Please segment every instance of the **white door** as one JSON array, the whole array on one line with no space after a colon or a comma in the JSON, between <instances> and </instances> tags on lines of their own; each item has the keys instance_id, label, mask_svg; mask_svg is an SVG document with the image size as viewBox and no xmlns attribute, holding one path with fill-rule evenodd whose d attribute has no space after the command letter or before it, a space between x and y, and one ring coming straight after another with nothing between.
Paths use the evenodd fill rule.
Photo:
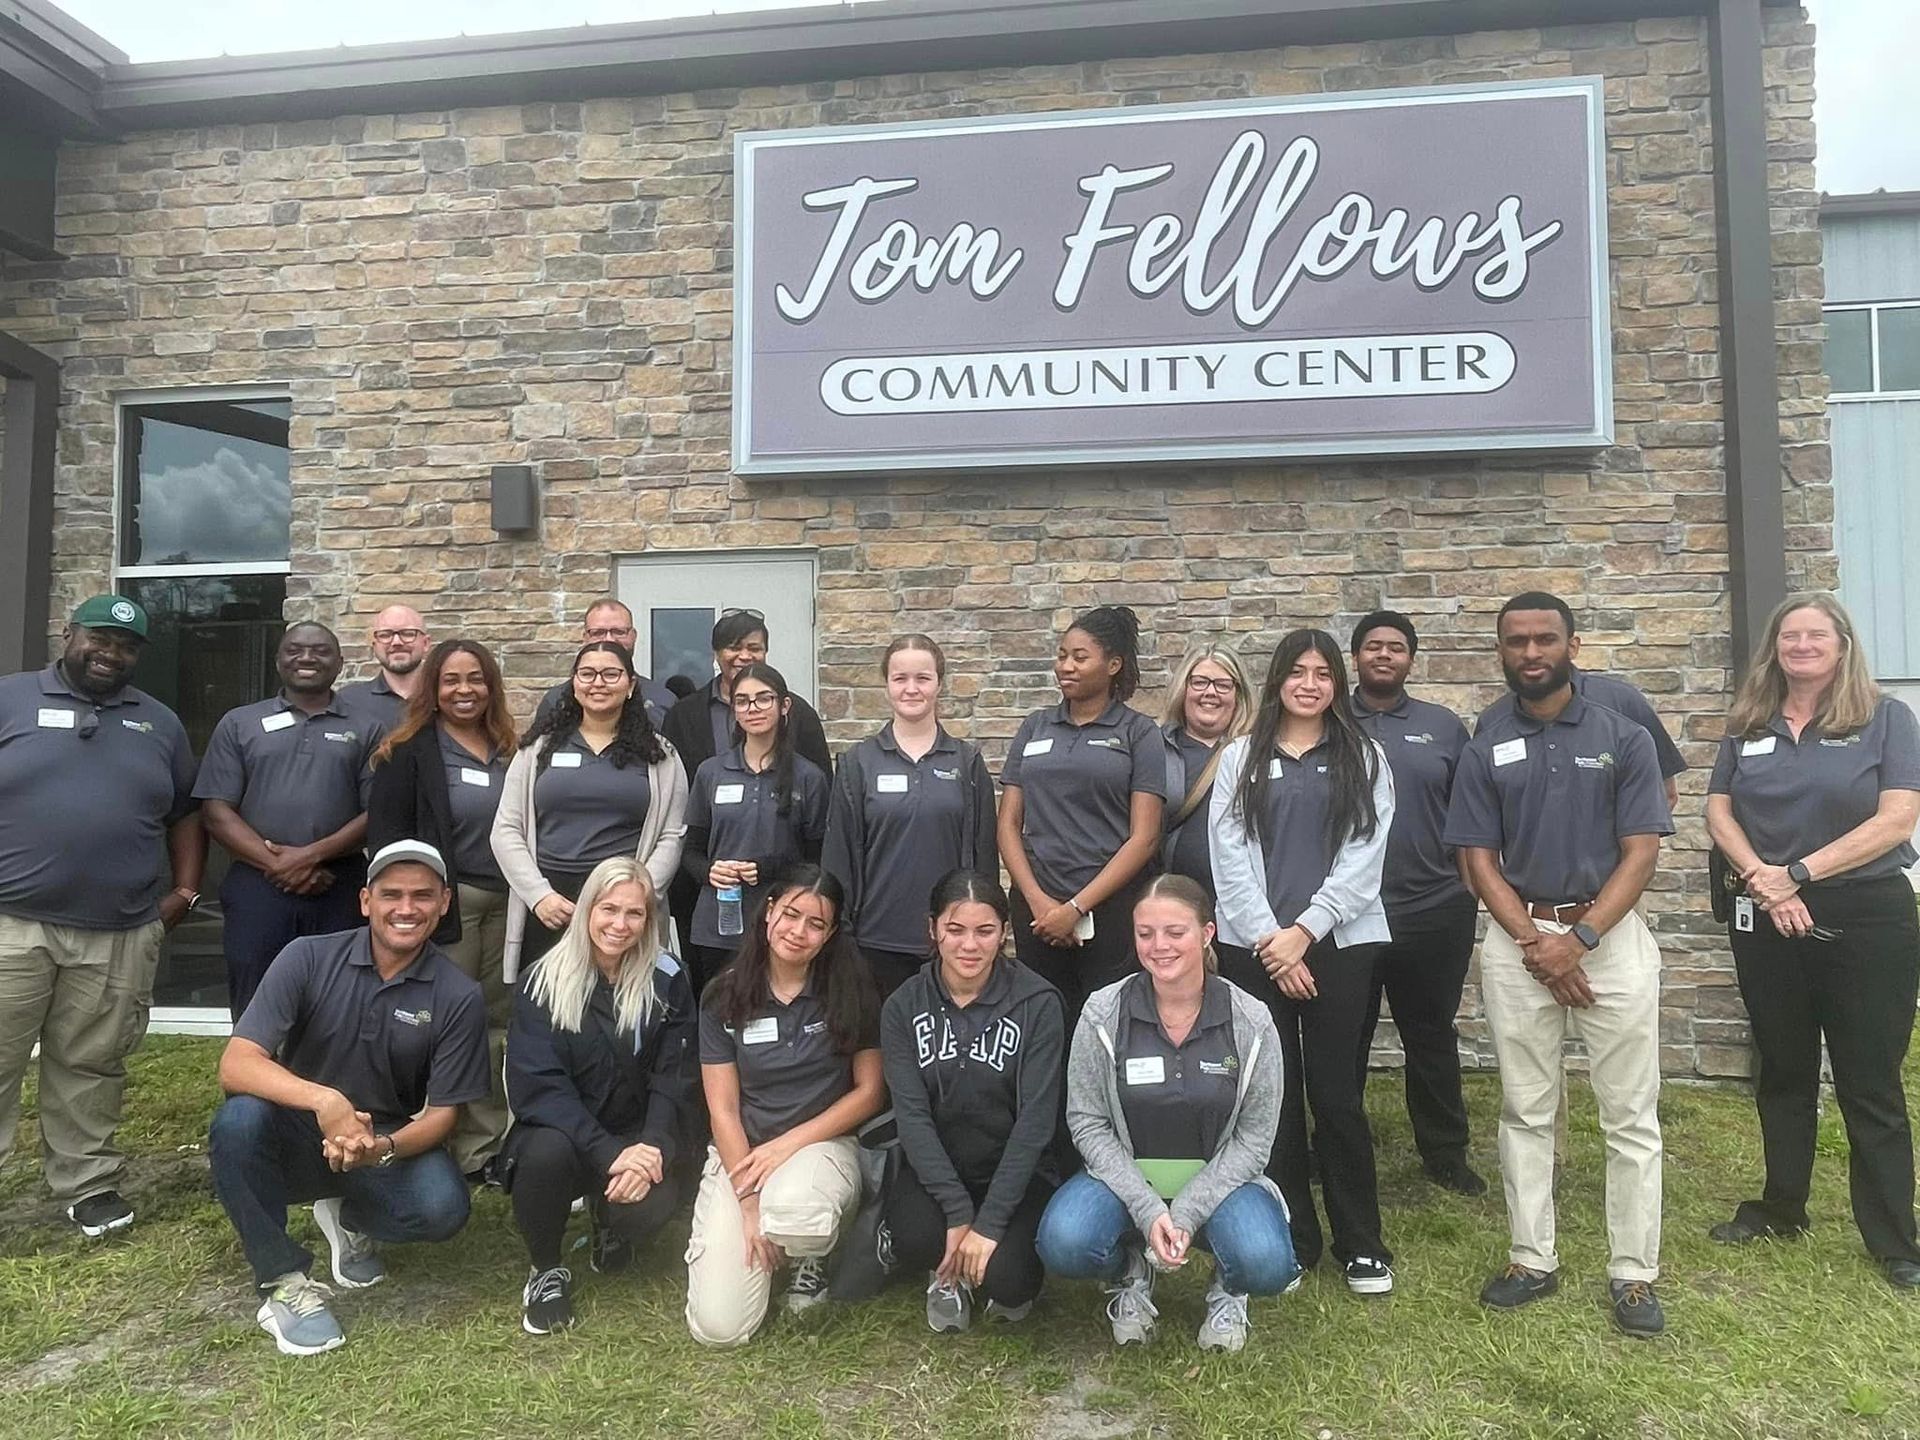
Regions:
<instances>
[{"instance_id":1,"label":"white door","mask_svg":"<svg viewBox=\"0 0 1920 1440\"><path fill-rule=\"evenodd\" d=\"M619 559L616 593L632 610L637 633L635 662L638 670L661 683L679 673L702 685L714 675L710 640L713 623L728 609L749 609L764 615L769 633L769 662L782 673L793 693L816 702L815 584L817 563L812 552L745 551L646 554Z\"/></svg>"}]
</instances>

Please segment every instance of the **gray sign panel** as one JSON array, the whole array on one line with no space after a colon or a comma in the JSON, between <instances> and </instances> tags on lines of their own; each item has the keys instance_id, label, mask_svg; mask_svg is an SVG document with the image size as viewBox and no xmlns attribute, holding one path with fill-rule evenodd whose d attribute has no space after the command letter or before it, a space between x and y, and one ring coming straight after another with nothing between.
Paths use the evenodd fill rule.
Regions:
<instances>
[{"instance_id":1,"label":"gray sign panel","mask_svg":"<svg viewBox=\"0 0 1920 1440\"><path fill-rule=\"evenodd\" d=\"M736 139L734 466L743 475L1598 446L1612 439L1601 80L1577 79L738 135Z\"/></svg>"}]
</instances>

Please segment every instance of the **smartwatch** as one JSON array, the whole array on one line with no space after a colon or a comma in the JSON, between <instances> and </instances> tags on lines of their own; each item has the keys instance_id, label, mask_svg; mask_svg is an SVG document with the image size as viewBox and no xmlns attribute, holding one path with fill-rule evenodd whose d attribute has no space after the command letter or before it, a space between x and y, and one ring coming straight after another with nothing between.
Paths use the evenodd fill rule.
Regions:
<instances>
[{"instance_id":1,"label":"smartwatch","mask_svg":"<svg viewBox=\"0 0 1920 1440\"><path fill-rule=\"evenodd\" d=\"M1797 860L1786 865L1787 876L1797 885L1803 886L1811 883L1811 876L1804 862Z\"/></svg>"},{"instance_id":2,"label":"smartwatch","mask_svg":"<svg viewBox=\"0 0 1920 1440\"><path fill-rule=\"evenodd\" d=\"M1598 948L1601 936L1589 925L1582 920L1570 927L1570 932L1589 952Z\"/></svg>"}]
</instances>

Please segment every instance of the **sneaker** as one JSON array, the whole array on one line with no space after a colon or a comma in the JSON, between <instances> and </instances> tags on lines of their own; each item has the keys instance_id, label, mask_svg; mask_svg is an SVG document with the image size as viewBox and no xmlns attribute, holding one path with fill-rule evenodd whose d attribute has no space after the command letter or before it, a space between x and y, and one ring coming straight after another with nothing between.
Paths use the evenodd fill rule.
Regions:
<instances>
[{"instance_id":1,"label":"sneaker","mask_svg":"<svg viewBox=\"0 0 1920 1440\"><path fill-rule=\"evenodd\" d=\"M990 1299L985 1308L986 1317L991 1322L998 1322L1008 1324L1017 1324L1027 1319L1034 1308L1035 1301L1030 1301L1015 1305L1005 1305L998 1301Z\"/></svg>"},{"instance_id":2,"label":"sneaker","mask_svg":"<svg viewBox=\"0 0 1920 1440\"><path fill-rule=\"evenodd\" d=\"M290 1272L274 1283L256 1315L258 1324L272 1336L280 1353L292 1356L320 1354L344 1344L345 1335L326 1304L331 1292L328 1287L299 1272Z\"/></svg>"},{"instance_id":3,"label":"sneaker","mask_svg":"<svg viewBox=\"0 0 1920 1440\"><path fill-rule=\"evenodd\" d=\"M1661 1334L1665 1329L1664 1313L1651 1283L1644 1281L1612 1280L1609 1285L1613 1317L1618 1328L1625 1334L1638 1338L1649 1338Z\"/></svg>"},{"instance_id":4,"label":"sneaker","mask_svg":"<svg viewBox=\"0 0 1920 1440\"><path fill-rule=\"evenodd\" d=\"M1216 1278L1206 1294L1206 1316L1198 1330L1197 1341L1201 1350L1219 1350L1236 1354L1244 1348L1249 1333L1248 1300L1247 1295L1227 1293Z\"/></svg>"},{"instance_id":5,"label":"sneaker","mask_svg":"<svg viewBox=\"0 0 1920 1440\"><path fill-rule=\"evenodd\" d=\"M339 1197L315 1201L312 1208L315 1221L327 1240L331 1251L331 1270L336 1284L347 1289L369 1288L386 1279L385 1266L370 1238L345 1226L341 1218L342 1201Z\"/></svg>"},{"instance_id":6,"label":"sneaker","mask_svg":"<svg viewBox=\"0 0 1920 1440\"><path fill-rule=\"evenodd\" d=\"M1107 1312L1115 1345L1145 1344L1151 1337L1158 1311L1151 1298L1154 1277L1142 1251L1129 1250L1126 1271L1117 1285L1107 1288L1110 1297Z\"/></svg>"},{"instance_id":7,"label":"sneaker","mask_svg":"<svg viewBox=\"0 0 1920 1440\"><path fill-rule=\"evenodd\" d=\"M1303 1284L1306 1271L1302 1269L1296 1269L1296 1273L1281 1290L1281 1295L1292 1295L1299 1291Z\"/></svg>"},{"instance_id":8,"label":"sneaker","mask_svg":"<svg viewBox=\"0 0 1920 1440\"><path fill-rule=\"evenodd\" d=\"M1487 1181L1462 1158L1456 1162L1424 1165L1423 1169L1430 1180L1442 1188L1467 1197L1478 1197L1487 1194L1488 1186Z\"/></svg>"},{"instance_id":9,"label":"sneaker","mask_svg":"<svg viewBox=\"0 0 1920 1440\"><path fill-rule=\"evenodd\" d=\"M133 1223L134 1215L132 1207L115 1190L106 1190L87 1197L68 1207L66 1211L67 1216L87 1238L99 1238L111 1232L127 1228Z\"/></svg>"},{"instance_id":10,"label":"sneaker","mask_svg":"<svg viewBox=\"0 0 1920 1440\"><path fill-rule=\"evenodd\" d=\"M531 1271L523 1290L523 1329L530 1335L544 1335L570 1326L573 1322L571 1299L571 1271L562 1265L547 1269Z\"/></svg>"},{"instance_id":11,"label":"sneaker","mask_svg":"<svg viewBox=\"0 0 1920 1440\"><path fill-rule=\"evenodd\" d=\"M1498 1309L1511 1310L1554 1293L1558 1290L1558 1272L1539 1272L1517 1264L1509 1264L1502 1272L1488 1281L1479 1297L1482 1304Z\"/></svg>"},{"instance_id":12,"label":"sneaker","mask_svg":"<svg viewBox=\"0 0 1920 1440\"><path fill-rule=\"evenodd\" d=\"M1367 1256L1356 1256L1345 1263L1343 1270L1346 1283L1351 1292L1358 1295L1382 1295L1391 1293L1394 1287L1394 1273L1386 1262Z\"/></svg>"},{"instance_id":13,"label":"sneaker","mask_svg":"<svg viewBox=\"0 0 1920 1440\"><path fill-rule=\"evenodd\" d=\"M589 1264L594 1273L604 1275L621 1274L630 1267L634 1246L608 1224L603 1202L589 1205L590 1231Z\"/></svg>"},{"instance_id":14,"label":"sneaker","mask_svg":"<svg viewBox=\"0 0 1920 1440\"><path fill-rule=\"evenodd\" d=\"M929 1328L936 1333L961 1333L969 1328L971 1316L971 1292L965 1284L930 1279L926 1292L926 1318Z\"/></svg>"},{"instance_id":15,"label":"sneaker","mask_svg":"<svg viewBox=\"0 0 1920 1440\"><path fill-rule=\"evenodd\" d=\"M1891 1258L1882 1262L1884 1272L1889 1283L1898 1289L1909 1290L1920 1289L1920 1263L1901 1258Z\"/></svg>"},{"instance_id":16,"label":"sneaker","mask_svg":"<svg viewBox=\"0 0 1920 1440\"><path fill-rule=\"evenodd\" d=\"M812 1256L798 1260L790 1277L785 1299L789 1313L798 1314L819 1304L828 1298L828 1265L826 1256Z\"/></svg>"}]
</instances>

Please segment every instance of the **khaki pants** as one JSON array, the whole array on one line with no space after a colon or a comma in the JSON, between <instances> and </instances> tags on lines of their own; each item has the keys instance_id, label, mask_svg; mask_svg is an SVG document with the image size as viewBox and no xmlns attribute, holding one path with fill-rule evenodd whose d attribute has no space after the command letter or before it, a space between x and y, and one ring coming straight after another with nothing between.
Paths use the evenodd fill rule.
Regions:
<instances>
[{"instance_id":1,"label":"khaki pants","mask_svg":"<svg viewBox=\"0 0 1920 1440\"><path fill-rule=\"evenodd\" d=\"M19 1119L21 1083L34 1045L40 1043L39 1121L45 1181L55 1200L66 1206L118 1185L124 1178L125 1158L111 1141L121 1118L126 1059L146 1034L163 929L159 920L127 931L96 930L0 915L0 1161L11 1151Z\"/></svg>"},{"instance_id":2,"label":"khaki pants","mask_svg":"<svg viewBox=\"0 0 1920 1440\"><path fill-rule=\"evenodd\" d=\"M689 1285L686 1313L689 1329L695 1340L714 1346L737 1346L749 1341L764 1319L770 1303L772 1275L747 1268L742 1211L716 1150L710 1147L695 1202L687 1254ZM849 1135L805 1146L766 1180L760 1196L761 1232L792 1259L823 1256L831 1252L842 1228L858 1209L861 1191L857 1141Z\"/></svg>"},{"instance_id":3,"label":"khaki pants","mask_svg":"<svg viewBox=\"0 0 1920 1440\"><path fill-rule=\"evenodd\" d=\"M502 966L509 894L461 883L456 898L462 929L462 938L444 951L462 972L481 983L486 1002L492 1095L487 1099L462 1106L448 1147L463 1174L472 1174L499 1151L510 1119L502 1079L506 1030L512 1012L513 990L504 983Z\"/></svg>"},{"instance_id":4,"label":"khaki pants","mask_svg":"<svg viewBox=\"0 0 1920 1440\"><path fill-rule=\"evenodd\" d=\"M1555 1116L1563 1097L1562 1043L1569 1032L1584 1040L1607 1153L1606 1206L1612 1280L1657 1279L1662 1197L1662 1142L1658 1116L1660 952L1640 915L1628 913L1583 963L1596 1003L1585 1010L1562 1007L1525 970L1518 945L1497 925L1490 925L1481 951L1482 990L1501 1077L1503 1102L1498 1138L1511 1231L1510 1261L1541 1272L1559 1268L1553 1198ZM1543 933L1564 933L1566 926L1538 920Z\"/></svg>"}]
</instances>

